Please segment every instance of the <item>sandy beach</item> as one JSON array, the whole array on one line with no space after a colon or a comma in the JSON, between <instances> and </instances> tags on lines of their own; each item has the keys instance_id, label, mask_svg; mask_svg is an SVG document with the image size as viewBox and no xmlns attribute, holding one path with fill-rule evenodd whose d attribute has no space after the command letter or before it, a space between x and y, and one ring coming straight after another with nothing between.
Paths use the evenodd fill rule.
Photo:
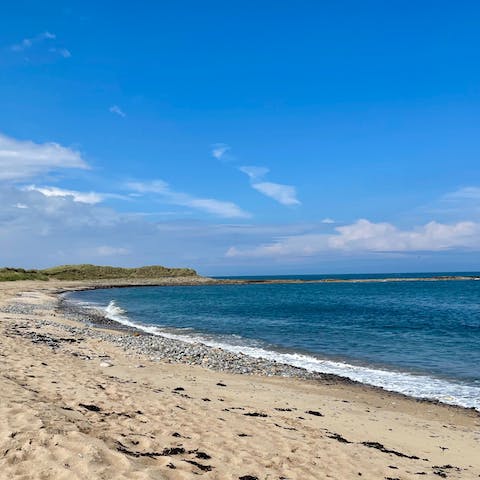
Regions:
<instances>
[{"instance_id":1,"label":"sandy beach","mask_svg":"<svg viewBox=\"0 0 480 480\"><path fill-rule=\"evenodd\" d=\"M0 478L41 479L237 479L245 480L348 479L358 478L387 480L429 478L471 479L480 477L480 414L473 410L415 400L367 386L330 378L320 379L284 378L280 376L241 375L144 355L113 340L117 337L138 337L136 332L96 328L74 320L58 308L58 291L88 287L85 283L24 281L0 283Z\"/></svg>"}]
</instances>

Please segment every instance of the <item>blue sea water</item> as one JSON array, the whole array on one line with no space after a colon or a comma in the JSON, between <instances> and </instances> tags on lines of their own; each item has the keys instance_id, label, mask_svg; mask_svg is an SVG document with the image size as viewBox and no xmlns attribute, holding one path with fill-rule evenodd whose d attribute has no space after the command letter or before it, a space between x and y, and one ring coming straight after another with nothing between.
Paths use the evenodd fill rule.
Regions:
<instances>
[{"instance_id":1,"label":"blue sea water","mask_svg":"<svg viewBox=\"0 0 480 480\"><path fill-rule=\"evenodd\" d=\"M267 284L122 288L79 292L69 295L72 300L84 302L95 308L103 308L111 318L124 323L134 324L155 334L170 336L192 342L197 341L254 356L272 359L317 371L332 373L413 396L435 399L448 403L480 409L480 281L418 281L384 282L381 275L378 282L358 283Z\"/></svg>"}]
</instances>

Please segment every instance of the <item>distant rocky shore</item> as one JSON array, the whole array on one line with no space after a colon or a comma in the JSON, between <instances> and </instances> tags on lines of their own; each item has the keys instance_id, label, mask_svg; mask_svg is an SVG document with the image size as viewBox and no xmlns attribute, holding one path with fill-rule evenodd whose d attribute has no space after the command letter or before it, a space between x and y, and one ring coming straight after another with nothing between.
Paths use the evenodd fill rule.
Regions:
<instances>
[{"instance_id":1,"label":"distant rocky shore","mask_svg":"<svg viewBox=\"0 0 480 480\"><path fill-rule=\"evenodd\" d=\"M411 277L369 278L324 278L320 279L284 278L225 278L205 277L198 275L192 276L181 276L150 278L119 278L95 280L86 280L79 283L78 281L58 291L85 290L155 286L188 286L215 285L284 284L306 284L329 283L375 283L416 282L457 281L476 281L480 280L480 276L473 275L451 276Z\"/></svg>"}]
</instances>

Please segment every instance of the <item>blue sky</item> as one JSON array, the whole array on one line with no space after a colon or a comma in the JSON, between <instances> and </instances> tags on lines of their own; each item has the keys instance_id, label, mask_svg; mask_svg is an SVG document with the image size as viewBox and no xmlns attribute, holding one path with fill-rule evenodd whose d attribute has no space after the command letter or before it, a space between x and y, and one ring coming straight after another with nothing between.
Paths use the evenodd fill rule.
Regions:
<instances>
[{"instance_id":1,"label":"blue sky","mask_svg":"<svg viewBox=\"0 0 480 480\"><path fill-rule=\"evenodd\" d=\"M143 2L135 7L125 2L18 2L9 2L0 26L0 264L37 267L78 262L127 265L156 264L191 266L206 274L310 273L480 270L480 65L480 7L477 2L186 2Z\"/></svg>"}]
</instances>

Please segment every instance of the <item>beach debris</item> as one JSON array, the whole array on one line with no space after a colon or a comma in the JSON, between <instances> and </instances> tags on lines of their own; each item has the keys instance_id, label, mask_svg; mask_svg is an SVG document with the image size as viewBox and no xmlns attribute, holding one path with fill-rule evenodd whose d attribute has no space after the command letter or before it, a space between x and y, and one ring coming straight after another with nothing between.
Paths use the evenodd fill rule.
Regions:
<instances>
[{"instance_id":1,"label":"beach debris","mask_svg":"<svg viewBox=\"0 0 480 480\"><path fill-rule=\"evenodd\" d=\"M79 406L86 409L86 410L94 412L98 412L101 411L101 408L93 404L87 404L79 403Z\"/></svg>"},{"instance_id":2,"label":"beach debris","mask_svg":"<svg viewBox=\"0 0 480 480\"><path fill-rule=\"evenodd\" d=\"M208 454L204 452L200 451L197 450L199 449L194 449L196 450L191 450L187 452L190 454L195 454L196 458L208 460L209 459L211 459L211 456Z\"/></svg>"},{"instance_id":3,"label":"beach debris","mask_svg":"<svg viewBox=\"0 0 480 480\"><path fill-rule=\"evenodd\" d=\"M317 411L311 410L306 411L305 413L315 416L323 417L324 415L321 413Z\"/></svg>"},{"instance_id":4,"label":"beach debris","mask_svg":"<svg viewBox=\"0 0 480 480\"><path fill-rule=\"evenodd\" d=\"M221 382L219 382L215 385L222 387L227 387L227 385Z\"/></svg>"},{"instance_id":5,"label":"beach debris","mask_svg":"<svg viewBox=\"0 0 480 480\"><path fill-rule=\"evenodd\" d=\"M257 417L268 417L268 415L264 413L254 412L243 413L244 416Z\"/></svg>"},{"instance_id":6,"label":"beach debris","mask_svg":"<svg viewBox=\"0 0 480 480\"><path fill-rule=\"evenodd\" d=\"M114 365L109 362L103 361L100 363L100 367L105 368L111 367Z\"/></svg>"},{"instance_id":7,"label":"beach debris","mask_svg":"<svg viewBox=\"0 0 480 480\"><path fill-rule=\"evenodd\" d=\"M239 480L259 480L258 477L250 475L246 475L239 477Z\"/></svg>"},{"instance_id":8,"label":"beach debris","mask_svg":"<svg viewBox=\"0 0 480 480\"><path fill-rule=\"evenodd\" d=\"M286 430L293 431L297 431L297 429L293 427L288 427L282 426L276 423L274 423L275 426Z\"/></svg>"},{"instance_id":9,"label":"beach debris","mask_svg":"<svg viewBox=\"0 0 480 480\"><path fill-rule=\"evenodd\" d=\"M191 464L203 471L211 471L214 467L207 465L200 464L200 463L193 460L185 459L183 461Z\"/></svg>"},{"instance_id":10,"label":"beach debris","mask_svg":"<svg viewBox=\"0 0 480 480\"><path fill-rule=\"evenodd\" d=\"M346 439L341 435L337 433L331 432L330 431L328 436L327 434L327 437L335 440L341 443L344 443L349 444L353 442L349 441ZM398 468L396 467L389 467L392 468Z\"/></svg>"},{"instance_id":11,"label":"beach debris","mask_svg":"<svg viewBox=\"0 0 480 480\"><path fill-rule=\"evenodd\" d=\"M161 454L163 456L169 456L183 454L186 452L184 448L182 447L173 447L169 448L164 448L164 449Z\"/></svg>"},{"instance_id":12,"label":"beach debris","mask_svg":"<svg viewBox=\"0 0 480 480\"><path fill-rule=\"evenodd\" d=\"M127 455L132 456L137 458L141 457L145 457L154 458L162 455L161 453L153 452L139 452L131 450L130 450L124 445L120 442L116 442L116 450Z\"/></svg>"},{"instance_id":13,"label":"beach debris","mask_svg":"<svg viewBox=\"0 0 480 480\"><path fill-rule=\"evenodd\" d=\"M461 471L461 468L448 464L447 464L440 466L436 465L432 467L433 471L433 475L434 474L441 477L442 478L447 478L447 474L444 470L449 470L451 469L456 471L459 472Z\"/></svg>"},{"instance_id":14,"label":"beach debris","mask_svg":"<svg viewBox=\"0 0 480 480\"><path fill-rule=\"evenodd\" d=\"M421 459L417 456L413 455L409 455L393 450L387 448L382 444L378 442L373 442L365 441L360 443L366 447L378 449L384 453L392 454L397 456L399 457L413 459L417 460Z\"/></svg>"}]
</instances>

